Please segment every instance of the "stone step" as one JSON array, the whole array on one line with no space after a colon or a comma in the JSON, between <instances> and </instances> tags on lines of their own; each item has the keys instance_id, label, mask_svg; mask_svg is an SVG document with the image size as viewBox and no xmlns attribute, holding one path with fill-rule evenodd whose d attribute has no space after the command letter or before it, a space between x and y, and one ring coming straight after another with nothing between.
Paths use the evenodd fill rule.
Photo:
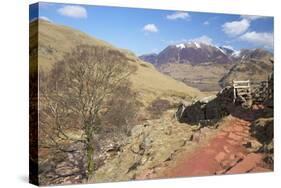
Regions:
<instances>
[{"instance_id":1,"label":"stone step","mask_svg":"<svg viewBox=\"0 0 281 188\"><path fill-rule=\"evenodd\" d=\"M250 153L252 154L249 154L240 162L228 171L227 170L226 174L231 174L244 173L249 172L255 168L256 168L257 164L261 162L262 160L262 155L254 153Z\"/></svg>"}]
</instances>

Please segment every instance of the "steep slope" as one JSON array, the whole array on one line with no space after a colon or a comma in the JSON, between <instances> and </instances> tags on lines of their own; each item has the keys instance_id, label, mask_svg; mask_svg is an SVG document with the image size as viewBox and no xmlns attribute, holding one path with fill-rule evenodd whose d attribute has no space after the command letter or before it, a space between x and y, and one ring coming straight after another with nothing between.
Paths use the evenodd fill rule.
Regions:
<instances>
[{"instance_id":1,"label":"steep slope","mask_svg":"<svg viewBox=\"0 0 281 188\"><path fill-rule=\"evenodd\" d=\"M245 80L258 81L262 81L267 80L269 75L273 72L273 61L272 63L273 54L263 49L256 49L252 50L244 49L245 50L241 50L240 54L241 58L240 62L236 64L230 69L228 73L223 76L220 81L220 85L223 87L227 85L230 85L233 80Z\"/></svg>"},{"instance_id":2,"label":"steep slope","mask_svg":"<svg viewBox=\"0 0 281 188\"><path fill-rule=\"evenodd\" d=\"M52 67L53 63L54 63L61 59L66 53L71 51L76 45L83 44L95 45L111 47L111 45L103 41L89 36L82 32L70 28L62 25L57 25L47 21L39 19L34 21L30 23L30 30L34 32L29 36L32 38L32 42L30 46L31 50L36 50L37 46L36 45L37 41L35 40L37 33L33 30L36 30L38 24L39 24L38 31L39 29L38 42L39 68L43 70L48 70Z\"/></svg>"},{"instance_id":3,"label":"steep slope","mask_svg":"<svg viewBox=\"0 0 281 188\"><path fill-rule=\"evenodd\" d=\"M66 53L71 51L76 45L85 44L96 46L104 46L104 47L120 51L128 58L123 60L133 64L137 67L136 73L131 76L132 86L139 95L139 99L144 105L148 104L157 97L166 96L173 96L193 98L201 95L200 91L184 84L158 72L151 63L143 62L131 52L127 50L117 48L103 41L87 35L84 33L74 29L42 20L38 20L30 23L30 29L31 33L30 38L32 42L30 46L30 51L31 67L36 65L36 61L37 56L36 51L38 47L38 62L39 70L46 71L50 70L54 63L58 62ZM37 38L36 26L39 22L39 32L38 36L40 45L36 46L36 36Z\"/></svg>"}]
</instances>

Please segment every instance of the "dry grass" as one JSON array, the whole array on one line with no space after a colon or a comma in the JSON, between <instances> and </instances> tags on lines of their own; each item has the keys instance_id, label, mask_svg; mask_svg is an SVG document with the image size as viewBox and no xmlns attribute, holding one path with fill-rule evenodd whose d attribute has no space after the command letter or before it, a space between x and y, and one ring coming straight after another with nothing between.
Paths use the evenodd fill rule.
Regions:
<instances>
[{"instance_id":1,"label":"dry grass","mask_svg":"<svg viewBox=\"0 0 281 188\"><path fill-rule=\"evenodd\" d=\"M184 98L190 98L201 97L202 93L197 89L188 86L183 83L161 73L156 70L152 64L141 61L130 51L124 49L117 49L119 50L124 53L131 63L137 66L137 72L129 78L133 83L132 87L137 93L138 100L143 103L144 106L148 106L151 102L157 98L165 96L170 96ZM71 51L76 46L79 44L87 44L97 46L105 46L116 50L117 48L103 41L87 35L84 33L66 26L58 25L45 21L39 20L39 51L38 62L39 70L49 71L53 64L61 59L66 53ZM34 29L35 23L30 23L30 30ZM30 45L34 47L34 44Z\"/></svg>"},{"instance_id":2,"label":"dry grass","mask_svg":"<svg viewBox=\"0 0 281 188\"><path fill-rule=\"evenodd\" d=\"M167 64L163 65L159 68L161 72L165 73L178 80L181 80L186 83L186 84L199 89L202 91L218 91L220 90L219 81L224 74L230 69L231 65L219 65L221 64L213 65L215 64L203 65L205 64L199 65L184 64L176 63L170 63L172 64Z\"/></svg>"},{"instance_id":3,"label":"dry grass","mask_svg":"<svg viewBox=\"0 0 281 188\"><path fill-rule=\"evenodd\" d=\"M202 93L197 89L190 87L185 84L159 72L150 64L145 62L141 62L141 64L138 64L138 68L136 73L135 74L131 76L131 81L133 82L133 86L136 91L138 91L139 97L140 95L143 100L144 104L150 103L154 100L159 97L166 96L176 96L182 98L188 97L192 98L197 97L201 97ZM147 66L142 66L145 65Z\"/></svg>"}]
</instances>

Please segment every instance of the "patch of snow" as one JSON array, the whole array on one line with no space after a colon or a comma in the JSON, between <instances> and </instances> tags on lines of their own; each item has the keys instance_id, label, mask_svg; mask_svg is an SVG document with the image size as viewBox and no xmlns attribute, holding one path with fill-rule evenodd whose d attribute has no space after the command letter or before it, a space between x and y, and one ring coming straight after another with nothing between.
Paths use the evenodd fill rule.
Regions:
<instances>
[{"instance_id":1,"label":"patch of snow","mask_svg":"<svg viewBox=\"0 0 281 188\"><path fill-rule=\"evenodd\" d=\"M239 49L238 51L234 51L232 54L233 57L239 57L241 52Z\"/></svg>"},{"instance_id":2,"label":"patch of snow","mask_svg":"<svg viewBox=\"0 0 281 188\"><path fill-rule=\"evenodd\" d=\"M229 49L233 51L235 51L235 50L232 46L228 45L224 45L221 47Z\"/></svg>"},{"instance_id":3,"label":"patch of snow","mask_svg":"<svg viewBox=\"0 0 281 188\"><path fill-rule=\"evenodd\" d=\"M185 48L185 46L182 42L181 44L177 44L176 47L181 49Z\"/></svg>"},{"instance_id":4,"label":"patch of snow","mask_svg":"<svg viewBox=\"0 0 281 188\"><path fill-rule=\"evenodd\" d=\"M200 44L196 42L194 42L194 44L196 47L197 48L201 48Z\"/></svg>"},{"instance_id":5,"label":"patch of snow","mask_svg":"<svg viewBox=\"0 0 281 188\"><path fill-rule=\"evenodd\" d=\"M216 48L224 54L226 55L226 52L224 50L217 46L215 46Z\"/></svg>"}]
</instances>

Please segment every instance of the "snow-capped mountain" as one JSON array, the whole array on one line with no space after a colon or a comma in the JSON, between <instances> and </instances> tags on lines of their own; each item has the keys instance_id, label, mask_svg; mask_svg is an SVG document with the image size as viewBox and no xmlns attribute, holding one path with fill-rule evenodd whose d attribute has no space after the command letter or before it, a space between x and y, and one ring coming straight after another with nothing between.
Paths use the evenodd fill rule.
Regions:
<instances>
[{"instance_id":1,"label":"snow-capped mountain","mask_svg":"<svg viewBox=\"0 0 281 188\"><path fill-rule=\"evenodd\" d=\"M232 63L235 57L230 55L236 51L225 47L220 47L213 45L200 42L188 42L186 43L181 43L174 45L170 45L158 54L157 55L153 54L149 54L140 56L142 60L150 62L158 66L162 64L171 63L182 63L191 64L214 63L223 64Z\"/></svg>"},{"instance_id":2,"label":"snow-capped mountain","mask_svg":"<svg viewBox=\"0 0 281 188\"><path fill-rule=\"evenodd\" d=\"M218 91L223 86L227 85L231 79L236 79L235 75L239 75L244 78L250 79L250 77L254 79L259 78L263 78L267 76L265 73L270 71L272 66L269 60L273 55L273 54L264 49L246 49L236 50L229 46L217 46L215 45L197 42L188 42L186 43L181 43L174 45L170 45L158 54L152 54L140 56L141 59L154 64L159 71L185 83L190 86L195 87L203 91ZM257 62L261 60L266 63L255 63L251 64L252 61ZM243 72L244 68L247 64L247 70ZM259 70L265 70L263 72Z\"/></svg>"}]
</instances>

